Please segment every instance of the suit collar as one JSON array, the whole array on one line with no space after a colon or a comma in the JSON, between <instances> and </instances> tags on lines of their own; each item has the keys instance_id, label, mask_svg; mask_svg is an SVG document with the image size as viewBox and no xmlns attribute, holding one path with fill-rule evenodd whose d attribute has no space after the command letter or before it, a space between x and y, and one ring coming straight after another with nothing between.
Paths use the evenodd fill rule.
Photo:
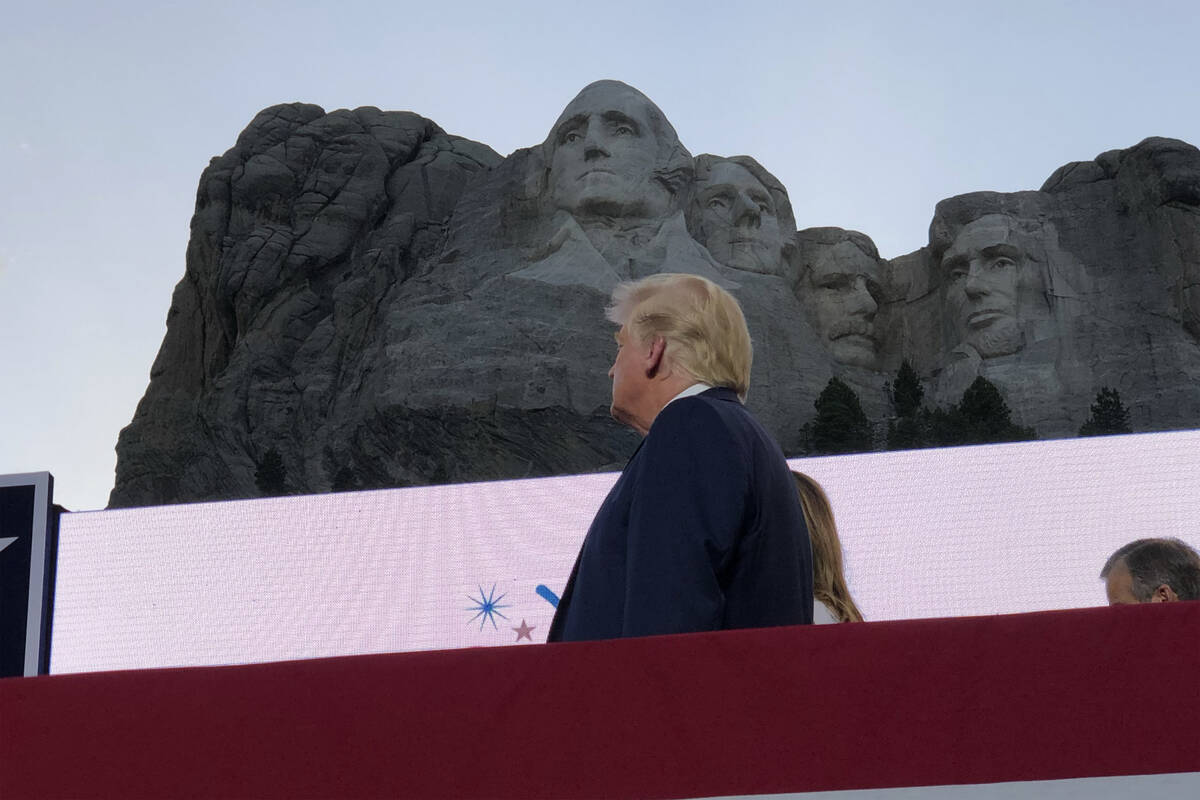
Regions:
<instances>
[{"instance_id":1,"label":"suit collar","mask_svg":"<svg viewBox=\"0 0 1200 800\"><path fill-rule=\"evenodd\" d=\"M666 405L683 398L700 394L712 388L710 385L702 382L695 382L680 392L668 401Z\"/></svg>"},{"instance_id":2,"label":"suit collar","mask_svg":"<svg viewBox=\"0 0 1200 800\"><path fill-rule=\"evenodd\" d=\"M710 399L741 403L736 391L725 387L712 387L699 392L696 396L706 397ZM640 451L645 441L646 437L642 438L634 452L630 457L626 467ZM690 396L685 394L672 399L674 400L681 399L682 396Z\"/></svg>"},{"instance_id":3,"label":"suit collar","mask_svg":"<svg viewBox=\"0 0 1200 800\"><path fill-rule=\"evenodd\" d=\"M735 402L741 402L735 390L725 387L714 387L701 393L701 396L710 398Z\"/></svg>"}]
</instances>

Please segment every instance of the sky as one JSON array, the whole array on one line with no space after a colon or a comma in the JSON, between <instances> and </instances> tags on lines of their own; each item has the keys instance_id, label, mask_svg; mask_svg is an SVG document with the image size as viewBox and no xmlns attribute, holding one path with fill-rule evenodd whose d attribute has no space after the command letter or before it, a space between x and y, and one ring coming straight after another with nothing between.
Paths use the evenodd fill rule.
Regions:
<instances>
[{"instance_id":1,"label":"sky","mask_svg":"<svg viewBox=\"0 0 1200 800\"><path fill-rule=\"evenodd\" d=\"M460 0L453 4L390 2L47 2L14 5L0 32L0 331L0 474L48 470L55 475L55 501L72 510L102 509L114 481L116 436L132 418L163 336L172 289L181 278L198 177L211 158L229 149L258 110L296 100L334 109L364 106L419 112L448 132L488 144L502 155L541 142L561 110L585 84L601 78L618 78L640 89L661 107L692 154L753 155L788 187L798 227L833 225L865 231L889 259L922 247L936 201L969 191L1037 189L1057 167L1160 135L1200 144L1200 83L1194 58L1200 35L1200 4L1192 0L988 2L793 2L751 5L613 0L599 4Z\"/></svg>"}]
</instances>

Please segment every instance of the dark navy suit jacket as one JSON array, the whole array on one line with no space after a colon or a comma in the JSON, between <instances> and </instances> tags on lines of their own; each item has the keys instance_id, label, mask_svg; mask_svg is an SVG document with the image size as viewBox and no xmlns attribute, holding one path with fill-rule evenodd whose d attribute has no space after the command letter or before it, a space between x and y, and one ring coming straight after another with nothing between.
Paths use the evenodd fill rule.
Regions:
<instances>
[{"instance_id":1,"label":"dark navy suit jacket","mask_svg":"<svg viewBox=\"0 0 1200 800\"><path fill-rule=\"evenodd\" d=\"M796 489L780 448L743 406L731 389L717 388L673 401L661 411L592 522L550 628L548 641L571 641L738 628L811 623L813 605L811 548Z\"/></svg>"}]
</instances>

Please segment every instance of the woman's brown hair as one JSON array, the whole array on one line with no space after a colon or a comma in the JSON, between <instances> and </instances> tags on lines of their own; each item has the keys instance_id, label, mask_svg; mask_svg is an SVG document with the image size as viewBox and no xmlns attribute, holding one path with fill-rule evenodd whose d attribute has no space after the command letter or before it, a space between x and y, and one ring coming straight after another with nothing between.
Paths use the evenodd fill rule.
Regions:
<instances>
[{"instance_id":1,"label":"woman's brown hair","mask_svg":"<svg viewBox=\"0 0 1200 800\"><path fill-rule=\"evenodd\" d=\"M824 491L818 482L803 473L792 471L797 487L805 520L812 544L814 581L814 598L828 607L839 622L863 621L863 617L851 596L844 574L842 550L831 506Z\"/></svg>"}]
</instances>

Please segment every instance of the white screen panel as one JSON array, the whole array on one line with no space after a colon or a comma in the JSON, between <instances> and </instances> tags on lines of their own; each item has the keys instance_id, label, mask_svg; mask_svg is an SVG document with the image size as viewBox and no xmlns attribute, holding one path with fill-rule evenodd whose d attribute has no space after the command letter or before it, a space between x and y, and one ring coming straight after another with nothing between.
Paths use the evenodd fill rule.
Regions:
<instances>
[{"instance_id":1,"label":"white screen panel","mask_svg":"<svg viewBox=\"0 0 1200 800\"><path fill-rule=\"evenodd\" d=\"M588 523L617 475L606 474L81 513L61 518L51 672L234 663L543 641L554 611L544 593L561 593ZM1097 605L1105 601L1098 571L1109 553L1134 538L1170 535L1200 544L1196 503L1200 466L1200 431L802 459L791 463L821 481L833 503L845 550L850 586L866 617L873 620L1019 612ZM496 614L478 615L491 598Z\"/></svg>"}]
</instances>

